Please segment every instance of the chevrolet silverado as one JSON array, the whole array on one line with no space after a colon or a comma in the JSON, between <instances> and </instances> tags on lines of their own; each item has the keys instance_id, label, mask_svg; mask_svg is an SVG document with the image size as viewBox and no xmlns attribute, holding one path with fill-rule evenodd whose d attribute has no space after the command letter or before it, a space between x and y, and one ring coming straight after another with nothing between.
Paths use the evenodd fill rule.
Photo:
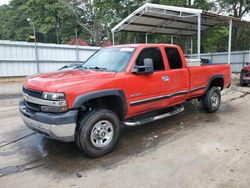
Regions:
<instances>
[{"instance_id":1,"label":"chevrolet silverado","mask_svg":"<svg viewBox=\"0 0 250 188\"><path fill-rule=\"evenodd\" d=\"M112 151L118 142L122 125L129 126L135 126L164 118L181 112L185 109L182 105L185 101L193 99L198 99L202 104L206 112L211 113L216 112L220 106L221 96L221 90L230 86L230 65L215 65L209 64L202 66L188 66L182 50L179 46L175 45L161 44L133 44L131 45L121 45L102 48L75 70L66 70L32 76L28 77L23 86L23 98L20 102L19 109L23 120L27 127L35 131L54 139L66 142L74 141L78 147L92 157L100 157Z\"/></svg>"}]
</instances>

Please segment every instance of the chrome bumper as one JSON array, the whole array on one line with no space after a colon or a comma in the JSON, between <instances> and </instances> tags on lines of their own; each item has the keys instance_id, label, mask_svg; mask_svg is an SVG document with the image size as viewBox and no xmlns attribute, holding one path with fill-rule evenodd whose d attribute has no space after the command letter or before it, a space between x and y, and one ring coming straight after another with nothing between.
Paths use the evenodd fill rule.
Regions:
<instances>
[{"instance_id":1,"label":"chrome bumper","mask_svg":"<svg viewBox=\"0 0 250 188\"><path fill-rule=\"evenodd\" d=\"M46 114L39 112L32 112L29 110L27 108L21 101L19 105L19 111L20 109L22 119L26 126L31 129L37 132L44 134L44 135L53 139L65 142L69 142L74 141L74 139L76 124L74 120L76 119L75 117L71 117L71 114L76 116L76 113L64 114L66 115L58 114L60 115L52 114ZM67 123L63 123L65 119L66 117ZM71 120L67 120L70 118ZM72 120L72 122L68 122L71 121ZM54 119L54 124L53 122Z\"/></svg>"}]
</instances>

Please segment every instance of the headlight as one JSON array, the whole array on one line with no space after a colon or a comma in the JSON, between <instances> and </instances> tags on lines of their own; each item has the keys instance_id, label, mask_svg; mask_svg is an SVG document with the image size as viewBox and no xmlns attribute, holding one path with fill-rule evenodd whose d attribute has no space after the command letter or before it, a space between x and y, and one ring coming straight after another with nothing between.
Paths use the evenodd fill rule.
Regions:
<instances>
[{"instance_id":1,"label":"headlight","mask_svg":"<svg viewBox=\"0 0 250 188\"><path fill-rule=\"evenodd\" d=\"M56 101L65 100L65 95L62 93L57 93L43 92L42 94L42 98L48 100L52 100Z\"/></svg>"},{"instance_id":2,"label":"headlight","mask_svg":"<svg viewBox=\"0 0 250 188\"><path fill-rule=\"evenodd\" d=\"M63 93L55 93L47 92L43 92L42 94L42 98L46 100L54 101L55 104L43 106L41 106L41 111L46 112L53 112L51 113L56 112L54 113L64 112L68 110L67 103L65 96Z\"/></svg>"}]
</instances>

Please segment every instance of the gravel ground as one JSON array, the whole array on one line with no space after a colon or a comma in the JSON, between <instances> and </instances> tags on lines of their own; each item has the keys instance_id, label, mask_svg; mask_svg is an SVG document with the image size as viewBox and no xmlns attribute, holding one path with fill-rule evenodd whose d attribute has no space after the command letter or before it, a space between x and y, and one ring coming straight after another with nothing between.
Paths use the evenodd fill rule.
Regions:
<instances>
[{"instance_id":1,"label":"gravel ground","mask_svg":"<svg viewBox=\"0 0 250 188\"><path fill-rule=\"evenodd\" d=\"M11 187L82 187L144 187L169 187L173 188L186 187L190 188L219 187L233 188L238 187L250 187L250 115L250 87L243 88L238 85L238 81L234 81L231 88L223 91L222 103L218 113L208 114L201 110L197 101L185 102L185 111L179 115L138 127L124 129L119 143L114 152L101 158L93 159L87 157L77 149L74 143L64 143L51 140L33 132L25 127L19 115L18 106L21 85L17 83L0 85L0 184L0 188Z\"/></svg>"}]
</instances>

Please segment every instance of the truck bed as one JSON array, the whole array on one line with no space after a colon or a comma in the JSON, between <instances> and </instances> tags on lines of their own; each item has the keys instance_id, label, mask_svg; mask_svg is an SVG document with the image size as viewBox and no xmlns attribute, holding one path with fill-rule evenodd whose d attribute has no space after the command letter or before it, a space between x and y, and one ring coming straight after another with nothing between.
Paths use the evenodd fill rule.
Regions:
<instances>
[{"instance_id":1,"label":"truck bed","mask_svg":"<svg viewBox=\"0 0 250 188\"><path fill-rule=\"evenodd\" d=\"M193 98L200 95L205 92L206 89L209 84L209 80L210 80L215 77L220 77L224 78L224 86L225 88L229 86L230 84L230 65L226 64L207 64L207 65L188 67L188 68L190 76L190 93L188 97L188 99Z\"/></svg>"}]
</instances>

